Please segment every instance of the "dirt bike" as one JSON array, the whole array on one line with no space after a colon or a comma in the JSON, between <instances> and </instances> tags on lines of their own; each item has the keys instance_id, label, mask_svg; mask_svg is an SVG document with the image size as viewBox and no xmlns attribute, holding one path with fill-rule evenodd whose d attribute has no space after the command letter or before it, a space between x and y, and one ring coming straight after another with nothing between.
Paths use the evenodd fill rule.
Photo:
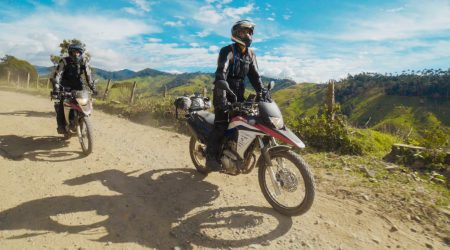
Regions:
<instances>
[{"instance_id":1,"label":"dirt bike","mask_svg":"<svg viewBox=\"0 0 450 250\"><path fill-rule=\"evenodd\" d=\"M51 92L52 98L56 100L56 103L63 101L65 124L65 129L64 138L68 139L76 134L81 145L82 150L85 155L92 153L93 147L93 130L90 116L93 110L91 93L87 90L71 90L62 86L62 90L58 92Z\"/></svg>"},{"instance_id":2,"label":"dirt bike","mask_svg":"<svg viewBox=\"0 0 450 250\"><path fill-rule=\"evenodd\" d=\"M259 168L258 177L261 190L266 199L274 209L283 214L289 216L300 215L308 211L312 206L315 195L315 185L313 176L308 165L299 155L295 153L289 145L299 148L305 148L304 143L290 130L285 126L281 112L276 103L270 99L270 91L275 84L271 82L268 87L266 98L255 102L255 95L251 96L244 102L231 104L229 110L230 121L222 147L220 160L222 165L222 173L232 175L249 174L255 166ZM189 147L191 158L198 172L205 174L212 172L206 166L206 148L207 138L214 125L214 114L200 109L190 108L186 118L192 134ZM214 86L234 95L226 81L218 81ZM287 145L279 145L275 139L282 141ZM259 158L255 152L259 152Z\"/></svg>"}]
</instances>

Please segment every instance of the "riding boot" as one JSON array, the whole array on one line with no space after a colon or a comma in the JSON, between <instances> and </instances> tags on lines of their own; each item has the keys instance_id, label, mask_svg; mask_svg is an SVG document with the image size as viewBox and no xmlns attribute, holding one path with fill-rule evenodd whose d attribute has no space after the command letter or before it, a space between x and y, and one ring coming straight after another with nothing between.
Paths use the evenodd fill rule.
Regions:
<instances>
[{"instance_id":1,"label":"riding boot","mask_svg":"<svg viewBox=\"0 0 450 250\"><path fill-rule=\"evenodd\" d=\"M206 166L211 169L209 170L216 171L220 171L222 168L220 161L220 151L225 132L227 125L228 124L216 123L215 124L214 129L211 131L208 137L206 152Z\"/></svg>"}]
</instances>

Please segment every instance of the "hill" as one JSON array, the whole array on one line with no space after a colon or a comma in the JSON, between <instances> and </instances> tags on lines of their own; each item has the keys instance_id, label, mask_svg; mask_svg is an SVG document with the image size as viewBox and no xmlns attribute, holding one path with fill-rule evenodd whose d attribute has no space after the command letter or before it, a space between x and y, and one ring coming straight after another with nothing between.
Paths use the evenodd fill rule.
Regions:
<instances>
[{"instance_id":1,"label":"hill","mask_svg":"<svg viewBox=\"0 0 450 250\"><path fill-rule=\"evenodd\" d=\"M417 144L422 144L433 136L446 134L447 142L441 144L447 144L450 133L450 99L448 94L450 90L449 72L441 72L434 74L427 70L428 74L406 74L393 76L364 73L348 77L336 83L336 101L340 104L341 113L345 114L352 125L362 128L370 128L396 135L410 143ZM286 88L274 93L274 97L287 114L293 116L308 116L316 114L324 102L327 90L326 85L319 85L308 83L304 83Z\"/></svg>"},{"instance_id":2,"label":"hill","mask_svg":"<svg viewBox=\"0 0 450 250\"><path fill-rule=\"evenodd\" d=\"M148 68L138 71L134 71L127 69L116 71L109 71L98 68L93 68L94 78L103 79L110 79L117 82L132 82L136 81L147 93L160 93L164 91L164 85L169 91L169 93L175 94L192 93L198 91L202 91L204 87L211 88L214 78L214 74L200 72L188 73L174 74ZM297 84L293 81L288 79L278 79L262 76L262 81L267 84L268 82L273 81L276 83L275 90L282 89ZM34 66L39 74L40 75L48 75L53 69L53 67ZM246 83L246 87L252 89L251 85L247 78Z\"/></svg>"},{"instance_id":3,"label":"hill","mask_svg":"<svg viewBox=\"0 0 450 250\"><path fill-rule=\"evenodd\" d=\"M6 81L8 77L8 73L11 79L17 79L18 76L21 79L27 79L29 73L30 75L30 80L34 80L34 82L38 75L38 74L35 68L28 62L24 60L22 60L10 55L5 55L4 57L0 59L0 77Z\"/></svg>"}]
</instances>

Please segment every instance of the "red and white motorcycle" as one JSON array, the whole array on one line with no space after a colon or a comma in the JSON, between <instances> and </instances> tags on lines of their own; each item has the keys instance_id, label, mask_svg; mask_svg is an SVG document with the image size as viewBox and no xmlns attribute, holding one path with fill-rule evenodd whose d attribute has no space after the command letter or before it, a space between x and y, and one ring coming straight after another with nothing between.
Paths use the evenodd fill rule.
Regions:
<instances>
[{"instance_id":1,"label":"red and white motorcycle","mask_svg":"<svg viewBox=\"0 0 450 250\"><path fill-rule=\"evenodd\" d=\"M63 89L56 94L52 92L52 99L55 99L57 103L63 102L64 109L65 129L64 138L69 139L72 135L76 134L81 145L82 150L85 155L92 153L93 147L93 127L90 119L93 109L91 93L87 90L72 90L63 87Z\"/></svg>"},{"instance_id":2,"label":"red and white motorcycle","mask_svg":"<svg viewBox=\"0 0 450 250\"><path fill-rule=\"evenodd\" d=\"M269 98L255 102L253 94L246 102L232 104L230 110L230 121L222 147L221 154L222 172L230 175L247 174L257 165L258 169L258 178L262 193L273 208L283 214L291 216L303 214L311 208L315 195L315 188L314 179L307 163L297 154L293 151L289 145L299 148L305 148L304 143L290 130L285 126L281 112L276 103ZM191 107L186 117L193 135L190 140L190 154L197 171L206 174L211 171L205 166L206 160L206 146L207 138L214 125L214 114L203 110L202 104L199 108ZM214 86L234 95L225 81L220 81ZM273 81L268 85L268 93L273 87ZM283 142L288 145L279 145L275 139Z\"/></svg>"}]
</instances>

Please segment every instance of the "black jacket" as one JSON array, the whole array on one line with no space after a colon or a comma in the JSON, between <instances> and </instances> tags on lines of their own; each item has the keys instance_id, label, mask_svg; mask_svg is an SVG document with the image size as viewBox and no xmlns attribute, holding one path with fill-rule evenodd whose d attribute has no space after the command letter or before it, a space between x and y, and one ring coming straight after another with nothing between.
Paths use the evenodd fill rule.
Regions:
<instances>
[{"instance_id":1,"label":"black jacket","mask_svg":"<svg viewBox=\"0 0 450 250\"><path fill-rule=\"evenodd\" d=\"M237 96L239 101L243 101L245 89L244 82L246 75L256 92L260 92L262 89L262 83L261 78L257 70L257 66L256 57L253 51L249 47L244 55L237 44L235 43L224 47L220 50L217 69L215 73L215 81L219 80L223 80L227 81L231 89Z\"/></svg>"},{"instance_id":2,"label":"black jacket","mask_svg":"<svg viewBox=\"0 0 450 250\"><path fill-rule=\"evenodd\" d=\"M61 59L56 68L52 78L54 83L58 83L63 86L68 87L74 90L83 90L83 81L82 79L84 75L85 81L88 86L92 88L91 83L92 85L92 80L91 71L90 67L87 61L84 57L79 61L74 60L72 57L66 57Z\"/></svg>"}]
</instances>

